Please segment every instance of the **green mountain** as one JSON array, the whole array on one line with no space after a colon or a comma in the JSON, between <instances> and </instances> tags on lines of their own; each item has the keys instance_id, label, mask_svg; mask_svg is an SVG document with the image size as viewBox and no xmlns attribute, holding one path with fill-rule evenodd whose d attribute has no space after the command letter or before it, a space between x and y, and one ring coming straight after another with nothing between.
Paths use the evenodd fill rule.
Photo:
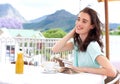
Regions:
<instances>
[{"instance_id":1,"label":"green mountain","mask_svg":"<svg viewBox=\"0 0 120 84\"><path fill-rule=\"evenodd\" d=\"M74 26L75 21L77 17L77 16L70 13L64 10L59 10L54 13L50 15L44 16L40 18L38 19L40 20L36 19L38 21L35 21L35 20L28 23L24 23L23 26L24 29L33 29L43 31L53 28L62 28L64 31L69 32Z\"/></svg>"},{"instance_id":2,"label":"green mountain","mask_svg":"<svg viewBox=\"0 0 120 84\"><path fill-rule=\"evenodd\" d=\"M75 21L77 17L77 15L74 15L70 13L65 10L59 10L52 14L41 17L38 18L30 21L25 20L25 18L21 15L20 15L19 11L14 8L11 4L0 4L0 28L4 28L3 27L10 29L29 29L40 30L41 32L52 28L60 28L64 30L66 32L68 32L74 27ZM120 23L109 23L109 29L112 30L113 30L119 27L120 25Z\"/></svg>"}]
</instances>

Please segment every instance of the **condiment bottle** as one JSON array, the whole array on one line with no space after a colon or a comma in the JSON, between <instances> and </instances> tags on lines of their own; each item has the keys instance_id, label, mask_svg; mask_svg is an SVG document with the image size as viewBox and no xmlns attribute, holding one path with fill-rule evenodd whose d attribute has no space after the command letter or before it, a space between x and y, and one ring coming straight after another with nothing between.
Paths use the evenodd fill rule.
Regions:
<instances>
[{"instance_id":1,"label":"condiment bottle","mask_svg":"<svg viewBox=\"0 0 120 84\"><path fill-rule=\"evenodd\" d=\"M24 66L23 53L21 48L20 50L17 54L16 67L16 74L23 74L24 70Z\"/></svg>"}]
</instances>

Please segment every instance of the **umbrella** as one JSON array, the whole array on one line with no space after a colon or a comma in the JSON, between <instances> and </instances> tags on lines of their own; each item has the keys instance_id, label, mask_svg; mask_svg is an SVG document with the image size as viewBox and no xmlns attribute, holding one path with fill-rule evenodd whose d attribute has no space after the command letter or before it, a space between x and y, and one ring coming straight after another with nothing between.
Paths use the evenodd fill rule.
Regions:
<instances>
[{"instance_id":1,"label":"umbrella","mask_svg":"<svg viewBox=\"0 0 120 84\"><path fill-rule=\"evenodd\" d=\"M98 2L104 2L104 7L105 5L104 9L105 7L105 30L106 42L106 56L109 60L110 59L109 54L109 26L108 22L109 24L108 15L108 1L120 1L120 0L98 0Z\"/></svg>"}]
</instances>

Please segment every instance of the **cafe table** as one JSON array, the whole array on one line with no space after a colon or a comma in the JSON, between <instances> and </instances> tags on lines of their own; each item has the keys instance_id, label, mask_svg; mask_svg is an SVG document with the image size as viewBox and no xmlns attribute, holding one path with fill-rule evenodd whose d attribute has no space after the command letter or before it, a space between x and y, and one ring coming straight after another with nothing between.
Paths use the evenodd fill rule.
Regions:
<instances>
[{"instance_id":1,"label":"cafe table","mask_svg":"<svg viewBox=\"0 0 120 84\"><path fill-rule=\"evenodd\" d=\"M105 76L94 74L87 73L71 74L57 73L59 72L55 73L44 73L44 71L42 67L40 66L34 66L28 65L24 65L24 73L22 74L16 74L15 71L15 64L5 64L1 63L0 66L0 84L58 84L56 83L63 84L103 84L103 80L105 79Z\"/></svg>"}]
</instances>

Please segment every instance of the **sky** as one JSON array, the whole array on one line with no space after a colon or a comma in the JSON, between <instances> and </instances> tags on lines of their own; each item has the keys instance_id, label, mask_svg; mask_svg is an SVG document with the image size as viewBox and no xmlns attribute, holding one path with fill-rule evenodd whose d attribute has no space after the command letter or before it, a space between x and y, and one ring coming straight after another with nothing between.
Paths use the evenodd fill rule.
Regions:
<instances>
[{"instance_id":1,"label":"sky","mask_svg":"<svg viewBox=\"0 0 120 84\"><path fill-rule=\"evenodd\" d=\"M8 3L10 4L19 11L20 14L27 20L32 20L43 16L46 15L52 14L58 10L64 9L69 12L76 15L78 14L80 10L87 6L89 6L97 11L99 15L102 22L104 22L104 3L98 3L97 0L1 0L0 3L0 4L3 3ZM120 1L116 1L112 2L109 2L109 11L108 9L109 13L109 22L113 22L120 23L120 10L119 12L120 4L119 6L120 2Z\"/></svg>"}]
</instances>

